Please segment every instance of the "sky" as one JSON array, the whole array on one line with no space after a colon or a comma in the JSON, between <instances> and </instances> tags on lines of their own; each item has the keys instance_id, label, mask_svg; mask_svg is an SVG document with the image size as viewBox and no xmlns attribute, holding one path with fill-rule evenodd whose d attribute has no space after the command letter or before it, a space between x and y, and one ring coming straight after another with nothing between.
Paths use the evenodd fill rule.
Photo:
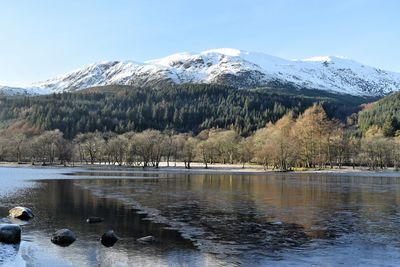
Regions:
<instances>
[{"instance_id":1,"label":"sky","mask_svg":"<svg viewBox=\"0 0 400 267\"><path fill-rule=\"evenodd\" d=\"M383 69L400 72L400 1L394 0L197 0L37 0L0 1L0 85L21 86L37 81L41 81L78 68L91 63L107 60L132 60L141 62L179 52L200 52L208 49L227 47L264 53L289 59L300 59L314 56L329 55L345 56L368 65L379 67Z\"/></svg>"}]
</instances>

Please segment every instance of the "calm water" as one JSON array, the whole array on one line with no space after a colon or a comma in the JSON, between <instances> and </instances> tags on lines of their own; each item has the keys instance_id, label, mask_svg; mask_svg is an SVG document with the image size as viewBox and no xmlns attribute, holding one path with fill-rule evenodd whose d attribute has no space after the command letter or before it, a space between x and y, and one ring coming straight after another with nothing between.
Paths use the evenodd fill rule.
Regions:
<instances>
[{"instance_id":1,"label":"calm water","mask_svg":"<svg viewBox=\"0 0 400 267\"><path fill-rule=\"evenodd\" d=\"M8 208L18 205L31 206L37 217L23 226L23 240L19 246L0 245L0 264L16 266L275 266L398 266L400 262L400 178L363 175L348 176L312 174L226 175L188 175L116 171L93 172L80 169L52 169L0 168L0 217L6 217ZM71 228L79 237L74 244L66 248L57 247L50 242L51 233L60 228ZM98 239L108 229L113 229L122 239L112 248L103 248ZM153 245L141 245L134 240L145 235L155 235L160 242ZM91 215L106 218L103 223L92 225L86 223L85 219Z\"/></svg>"}]
</instances>

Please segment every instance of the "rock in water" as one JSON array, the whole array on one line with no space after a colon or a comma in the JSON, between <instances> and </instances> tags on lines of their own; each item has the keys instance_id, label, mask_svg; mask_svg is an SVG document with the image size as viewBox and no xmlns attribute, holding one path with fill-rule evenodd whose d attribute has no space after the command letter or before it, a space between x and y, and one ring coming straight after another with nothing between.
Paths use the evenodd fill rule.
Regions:
<instances>
[{"instance_id":1,"label":"rock in water","mask_svg":"<svg viewBox=\"0 0 400 267\"><path fill-rule=\"evenodd\" d=\"M24 207L15 207L10 210L9 209L9 213L10 217L15 218L22 220L29 220L33 218L34 216L33 212L28 208Z\"/></svg>"},{"instance_id":2,"label":"rock in water","mask_svg":"<svg viewBox=\"0 0 400 267\"><path fill-rule=\"evenodd\" d=\"M138 242L144 244L151 244L157 242L157 239L153 236L147 236L137 239Z\"/></svg>"},{"instance_id":3,"label":"rock in water","mask_svg":"<svg viewBox=\"0 0 400 267\"><path fill-rule=\"evenodd\" d=\"M104 221L104 219L99 217L90 217L85 221L88 223L99 223Z\"/></svg>"},{"instance_id":4,"label":"rock in water","mask_svg":"<svg viewBox=\"0 0 400 267\"><path fill-rule=\"evenodd\" d=\"M67 246L71 245L76 239L76 237L74 233L71 230L67 229L60 229L54 233L51 239L51 242L57 245L66 247Z\"/></svg>"},{"instance_id":5,"label":"rock in water","mask_svg":"<svg viewBox=\"0 0 400 267\"><path fill-rule=\"evenodd\" d=\"M21 229L19 225L13 224L0 224L0 242L10 244L16 244L20 242L21 240Z\"/></svg>"},{"instance_id":6,"label":"rock in water","mask_svg":"<svg viewBox=\"0 0 400 267\"><path fill-rule=\"evenodd\" d=\"M119 238L115 233L113 230L110 230L108 231L102 235L101 240L102 245L104 245L106 247L112 247L119 239Z\"/></svg>"}]
</instances>

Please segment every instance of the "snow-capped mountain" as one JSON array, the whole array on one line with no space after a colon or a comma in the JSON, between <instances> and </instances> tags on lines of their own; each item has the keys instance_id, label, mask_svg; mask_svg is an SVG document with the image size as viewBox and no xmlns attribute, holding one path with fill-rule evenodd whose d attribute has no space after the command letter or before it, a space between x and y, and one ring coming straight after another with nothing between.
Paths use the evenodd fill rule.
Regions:
<instances>
[{"instance_id":1,"label":"snow-capped mountain","mask_svg":"<svg viewBox=\"0 0 400 267\"><path fill-rule=\"evenodd\" d=\"M50 89L49 88L33 87L25 87L27 88L18 87L0 86L0 95L15 96L20 95L43 95L52 93Z\"/></svg>"},{"instance_id":2,"label":"snow-capped mountain","mask_svg":"<svg viewBox=\"0 0 400 267\"><path fill-rule=\"evenodd\" d=\"M156 88L165 84L202 83L210 83L230 85L240 88L249 88L269 85L278 83L283 84L289 84L299 88L317 89L362 96L380 96L400 89L400 74L383 70L365 65L342 57L316 57L300 60L288 60L261 53L256 53L233 49L224 48L205 51L199 54L181 53L172 55L162 58L141 63L130 61L113 61L96 63L60 76L41 82L36 83L26 88L20 88L0 87L0 92L8 94L47 94L55 92L74 91L96 86L109 85L113 84L152 87Z\"/></svg>"}]
</instances>

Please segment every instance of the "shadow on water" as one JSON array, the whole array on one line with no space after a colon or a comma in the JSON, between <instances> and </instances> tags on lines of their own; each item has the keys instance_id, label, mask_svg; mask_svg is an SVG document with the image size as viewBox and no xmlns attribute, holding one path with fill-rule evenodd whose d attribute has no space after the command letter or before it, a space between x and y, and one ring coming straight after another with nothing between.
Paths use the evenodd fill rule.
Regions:
<instances>
[{"instance_id":1,"label":"shadow on water","mask_svg":"<svg viewBox=\"0 0 400 267\"><path fill-rule=\"evenodd\" d=\"M76 186L72 180L47 180L45 181L38 181L39 185L20 196L14 196L5 199L0 208L0 217L5 217L8 213L8 207L20 205L31 207L35 214L35 218L22 226L23 231L22 244L40 244L41 248L35 250L55 250L59 255L55 258L62 257L76 261L80 258L88 258L89 264L105 264L99 260L98 251L102 249L99 241L101 235L109 229L113 229L121 239L116 244L113 248L108 249L108 251L122 251L129 258L131 254L148 254L147 258L153 258L163 257L171 251L178 254L190 254L195 248L191 241L183 238L177 230L169 229L164 225L147 220L143 220L147 215L141 214L131 207L127 206L116 199L96 197L87 190ZM71 247L75 253L67 256L68 250L59 250L56 245L50 243L50 237L57 229L68 228L77 234L77 240ZM18 253L19 246L0 244L0 265L3 260L14 258ZM148 246L138 243L136 239L149 235L155 236L159 242ZM86 223L86 219L91 216L103 217L104 222L93 224ZM22 258L26 259L29 264L31 255L23 255ZM38 265L44 265L39 258ZM87 253L94 255L76 255ZM52 260L51 264L56 263Z\"/></svg>"},{"instance_id":2,"label":"shadow on water","mask_svg":"<svg viewBox=\"0 0 400 267\"><path fill-rule=\"evenodd\" d=\"M148 235L152 235L158 238L163 245L170 246L179 246L187 248L193 248L191 242L182 238L178 232L170 229L166 229L166 225L159 224L143 219L147 216L136 212L138 211L112 198L101 198L93 196L89 191L74 185L74 181L70 180L51 180L49 181L40 181L41 185L30 194L24 197L25 205L32 206L36 213L36 220L32 221L29 227L43 230L48 229L51 233L56 229L68 227L82 234L89 233L100 236L99 234L109 229L114 229L123 239L132 240ZM86 219L92 216L104 218L104 222L95 224L90 224L86 223Z\"/></svg>"}]
</instances>

